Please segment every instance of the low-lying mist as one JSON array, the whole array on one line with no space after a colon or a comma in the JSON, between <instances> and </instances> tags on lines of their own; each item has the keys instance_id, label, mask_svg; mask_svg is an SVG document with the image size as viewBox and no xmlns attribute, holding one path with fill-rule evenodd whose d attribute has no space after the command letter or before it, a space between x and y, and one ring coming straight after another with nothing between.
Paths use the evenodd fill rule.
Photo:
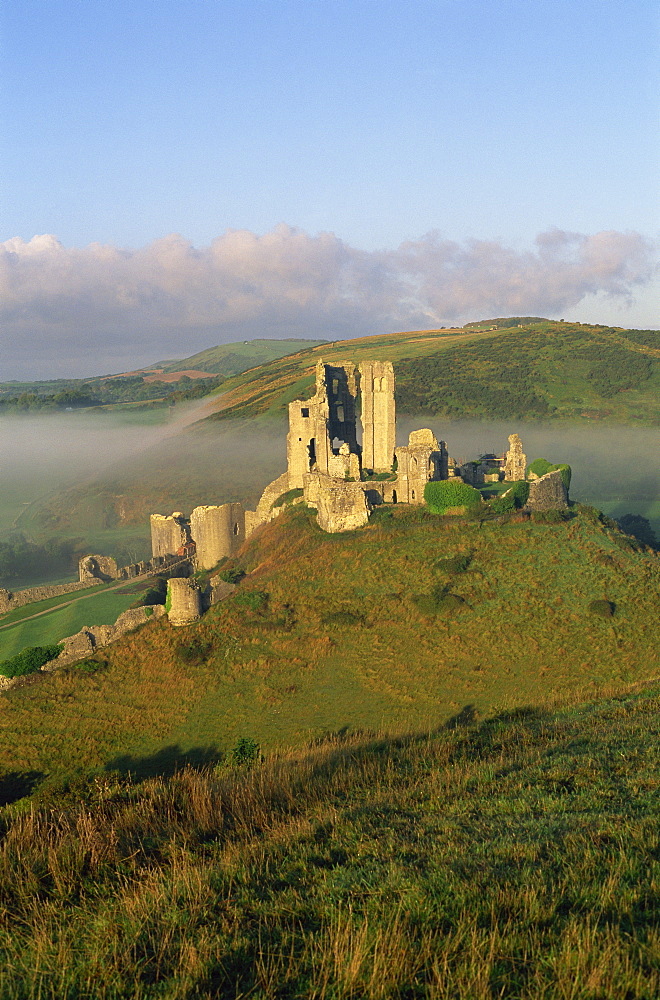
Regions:
<instances>
[{"instance_id":1,"label":"low-lying mist","mask_svg":"<svg viewBox=\"0 0 660 1000\"><path fill-rule=\"evenodd\" d=\"M55 415L0 417L0 542L20 532L29 540L75 539L78 550L105 552L128 562L149 555L149 513L188 512L199 504L239 500L253 508L265 486L286 468L286 426L259 422L197 421L209 413L208 399L175 409L95 414L76 412ZM439 438L446 440L451 457L467 460L486 452L503 453L509 433L518 431L529 461L542 456L554 462L567 462L573 467L572 498L598 506L615 518L631 512L647 517L660 537L659 463L660 428L643 428L523 424L519 422L444 422L433 417L403 417L398 420L399 444L405 444L409 430L429 425Z\"/></svg>"}]
</instances>

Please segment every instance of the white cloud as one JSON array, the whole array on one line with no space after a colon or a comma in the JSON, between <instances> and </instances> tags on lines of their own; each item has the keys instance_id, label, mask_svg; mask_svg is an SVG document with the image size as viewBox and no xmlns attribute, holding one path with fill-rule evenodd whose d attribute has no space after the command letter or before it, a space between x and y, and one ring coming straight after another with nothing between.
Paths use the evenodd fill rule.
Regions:
<instances>
[{"instance_id":1,"label":"white cloud","mask_svg":"<svg viewBox=\"0 0 660 1000\"><path fill-rule=\"evenodd\" d=\"M94 243L82 249L66 248L52 235L37 236L27 242L15 237L0 245L0 347L3 359L0 378L98 373L121 370L165 356L184 356L211 344L257 336L346 337L503 315L530 314L561 316L587 298L631 304L634 292L649 284L655 272L652 243L639 233L602 232L587 236L554 229L537 236L534 250L519 252L493 241L451 242L433 233L389 251L366 252L350 246L330 232L314 236L282 224L264 235L230 230L199 250L179 235L170 235L134 251Z\"/></svg>"}]
</instances>

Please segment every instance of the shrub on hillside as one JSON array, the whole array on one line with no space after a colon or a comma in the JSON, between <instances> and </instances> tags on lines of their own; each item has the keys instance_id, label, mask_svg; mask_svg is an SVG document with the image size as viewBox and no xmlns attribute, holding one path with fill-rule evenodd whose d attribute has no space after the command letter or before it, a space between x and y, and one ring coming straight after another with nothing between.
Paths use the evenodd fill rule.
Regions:
<instances>
[{"instance_id":1,"label":"shrub on hillside","mask_svg":"<svg viewBox=\"0 0 660 1000\"><path fill-rule=\"evenodd\" d=\"M443 557L437 560L435 567L439 571L447 573L457 573L467 570L472 560L472 553L464 553Z\"/></svg>"},{"instance_id":2,"label":"shrub on hillside","mask_svg":"<svg viewBox=\"0 0 660 1000\"><path fill-rule=\"evenodd\" d=\"M614 615L615 609L614 603L604 599L591 601L588 607L589 612L594 615L605 619L609 619Z\"/></svg>"},{"instance_id":3,"label":"shrub on hillside","mask_svg":"<svg viewBox=\"0 0 660 1000\"><path fill-rule=\"evenodd\" d=\"M223 570L219 574L220 580L233 584L237 584L244 578L246 574L245 570L237 566L236 568Z\"/></svg>"},{"instance_id":4,"label":"shrub on hillside","mask_svg":"<svg viewBox=\"0 0 660 1000\"><path fill-rule=\"evenodd\" d=\"M189 665L199 665L205 661L213 651L213 647L212 643L203 641L197 638L186 644L178 644L176 651L176 656L182 662Z\"/></svg>"},{"instance_id":5,"label":"shrub on hillside","mask_svg":"<svg viewBox=\"0 0 660 1000\"><path fill-rule=\"evenodd\" d=\"M479 508L482 502L480 492L467 484L450 479L437 482L430 482L425 485L424 498L427 506L432 513L443 514L450 510L463 508L467 512L473 511Z\"/></svg>"},{"instance_id":6,"label":"shrub on hillside","mask_svg":"<svg viewBox=\"0 0 660 1000\"><path fill-rule=\"evenodd\" d=\"M38 670L45 664L57 657L63 648L62 643L43 646L30 647L15 656L0 663L0 675L10 678L29 674Z\"/></svg>"}]
</instances>

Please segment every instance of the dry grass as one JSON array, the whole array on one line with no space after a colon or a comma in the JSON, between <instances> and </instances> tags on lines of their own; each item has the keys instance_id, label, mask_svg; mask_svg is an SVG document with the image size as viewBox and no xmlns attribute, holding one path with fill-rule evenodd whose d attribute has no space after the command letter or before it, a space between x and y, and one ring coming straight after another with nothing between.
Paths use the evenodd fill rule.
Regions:
<instances>
[{"instance_id":1,"label":"dry grass","mask_svg":"<svg viewBox=\"0 0 660 1000\"><path fill-rule=\"evenodd\" d=\"M596 705L557 713L539 709L425 736L335 739L306 750L276 755L251 769L184 770L168 780L154 779L136 785L112 775L90 781L52 808L5 816L6 831L0 849L0 989L2 997L279 998L543 998L652 1000L660 990L658 883L660 848L656 818L660 701L656 694L630 695Z\"/></svg>"}]
</instances>

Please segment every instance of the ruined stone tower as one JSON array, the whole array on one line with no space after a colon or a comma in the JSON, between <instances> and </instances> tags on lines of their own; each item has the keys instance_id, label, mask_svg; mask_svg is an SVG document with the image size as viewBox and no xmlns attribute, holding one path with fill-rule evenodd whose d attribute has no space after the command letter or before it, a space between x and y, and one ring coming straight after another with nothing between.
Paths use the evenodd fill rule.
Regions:
<instances>
[{"instance_id":1,"label":"ruined stone tower","mask_svg":"<svg viewBox=\"0 0 660 1000\"><path fill-rule=\"evenodd\" d=\"M362 362L359 367L362 410L362 467L377 472L390 471L393 462L396 442L396 434L393 367L391 362Z\"/></svg>"},{"instance_id":2,"label":"ruined stone tower","mask_svg":"<svg viewBox=\"0 0 660 1000\"><path fill-rule=\"evenodd\" d=\"M224 557L232 555L245 540L245 513L241 503L229 503L221 505L199 506L192 511L190 519L190 532L196 546L196 561L199 569L211 569Z\"/></svg>"},{"instance_id":3,"label":"ruined stone tower","mask_svg":"<svg viewBox=\"0 0 660 1000\"><path fill-rule=\"evenodd\" d=\"M175 553L190 540L189 528L182 512L176 512L168 516L153 513L150 518L150 522L153 557L160 557Z\"/></svg>"},{"instance_id":4,"label":"ruined stone tower","mask_svg":"<svg viewBox=\"0 0 660 1000\"><path fill-rule=\"evenodd\" d=\"M359 472L359 448L356 435L356 405L357 389L354 364L350 363L330 365L320 361L316 367L316 394L308 400L289 403L289 431L287 439L287 458L290 489L303 488L305 475L313 470L329 475L343 475L349 472L351 467L350 456L355 456L355 472ZM333 460L340 458L340 450L343 457L339 462ZM346 447L341 451L342 442Z\"/></svg>"},{"instance_id":5,"label":"ruined stone tower","mask_svg":"<svg viewBox=\"0 0 660 1000\"><path fill-rule=\"evenodd\" d=\"M521 439L517 433L508 436L509 448L505 455L504 468L504 480L514 482L526 479L526 456L523 452Z\"/></svg>"}]
</instances>

